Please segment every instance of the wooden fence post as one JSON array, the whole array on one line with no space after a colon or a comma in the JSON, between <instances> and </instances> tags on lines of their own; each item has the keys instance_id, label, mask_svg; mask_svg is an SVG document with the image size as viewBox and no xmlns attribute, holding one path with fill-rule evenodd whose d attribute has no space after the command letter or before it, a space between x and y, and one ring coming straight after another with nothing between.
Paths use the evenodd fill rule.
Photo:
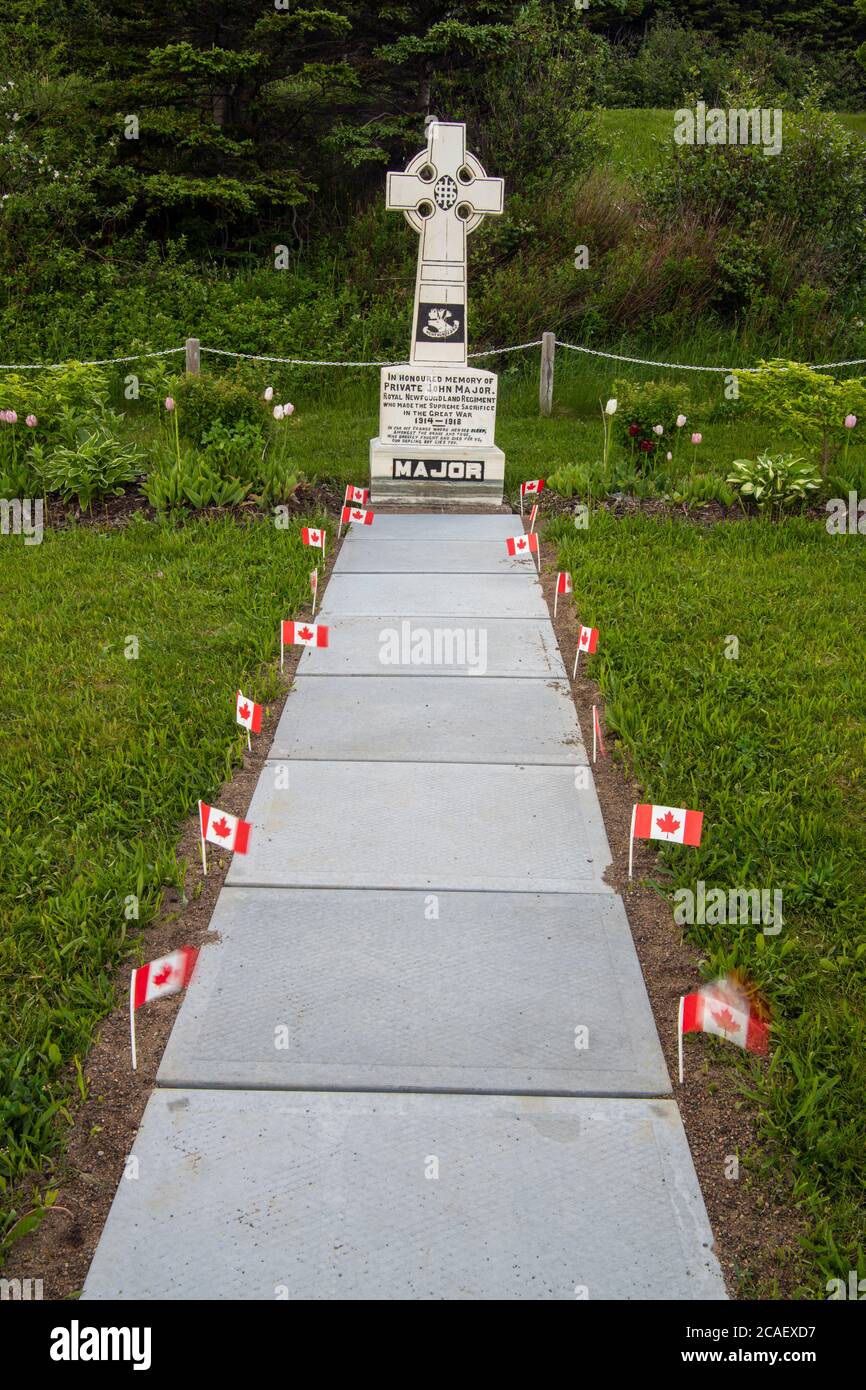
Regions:
<instances>
[{"instance_id":1,"label":"wooden fence post","mask_svg":"<svg viewBox=\"0 0 866 1390\"><path fill-rule=\"evenodd\" d=\"M542 338L539 395L539 407L541 416L551 416L552 410L555 345L555 334L551 332L544 332Z\"/></svg>"},{"instance_id":2,"label":"wooden fence post","mask_svg":"<svg viewBox=\"0 0 866 1390\"><path fill-rule=\"evenodd\" d=\"M200 341L196 338L190 338L186 339L185 350L186 373L192 375L200 375Z\"/></svg>"}]
</instances>

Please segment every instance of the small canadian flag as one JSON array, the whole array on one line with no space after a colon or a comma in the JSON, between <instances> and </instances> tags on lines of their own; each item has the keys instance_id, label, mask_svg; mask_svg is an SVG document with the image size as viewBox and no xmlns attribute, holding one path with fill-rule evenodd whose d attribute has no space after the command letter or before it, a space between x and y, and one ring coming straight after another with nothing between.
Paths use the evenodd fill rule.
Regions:
<instances>
[{"instance_id":1,"label":"small canadian flag","mask_svg":"<svg viewBox=\"0 0 866 1390\"><path fill-rule=\"evenodd\" d=\"M595 764L597 757L597 752L600 751L602 756L606 756L606 750L601 727L598 706L593 704L593 764Z\"/></svg>"},{"instance_id":2,"label":"small canadian flag","mask_svg":"<svg viewBox=\"0 0 866 1390\"><path fill-rule=\"evenodd\" d=\"M532 507L529 520L530 524L530 531L534 531L534 528L538 513L538 505L536 502Z\"/></svg>"},{"instance_id":3,"label":"small canadian flag","mask_svg":"<svg viewBox=\"0 0 866 1390\"><path fill-rule=\"evenodd\" d=\"M598 644L598 629L581 625L578 636L573 672L573 679L576 678L580 653L595 654Z\"/></svg>"},{"instance_id":4,"label":"small canadian flag","mask_svg":"<svg viewBox=\"0 0 866 1390\"><path fill-rule=\"evenodd\" d=\"M521 495L539 494L545 487L545 479L527 480L521 484Z\"/></svg>"},{"instance_id":5,"label":"small canadian flag","mask_svg":"<svg viewBox=\"0 0 866 1390\"><path fill-rule=\"evenodd\" d=\"M638 804L633 807L629 851L629 879L632 875L632 861L633 843L635 839L654 839L698 847L701 841L703 818L703 812L653 804Z\"/></svg>"},{"instance_id":6,"label":"small canadian flag","mask_svg":"<svg viewBox=\"0 0 866 1390\"><path fill-rule=\"evenodd\" d=\"M570 573L561 571L557 575L557 579L554 600L554 617L556 617L559 596L571 594L573 590L572 577Z\"/></svg>"},{"instance_id":7,"label":"small canadian flag","mask_svg":"<svg viewBox=\"0 0 866 1390\"><path fill-rule=\"evenodd\" d=\"M248 730L257 733L261 732L262 714L262 706L246 698L241 691L237 691L236 715L237 723Z\"/></svg>"},{"instance_id":8,"label":"small canadian flag","mask_svg":"<svg viewBox=\"0 0 866 1390\"><path fill-rule=\"evenodd\" d=\"M704 1032L725 1038L742 1048L763 1056L768 1052L769 1032L768 1022L757 1014L748 995L733 977L726 977L701 987L698 991L680 998L678 1023L679 1081L683 1083L683 1035L692 1032Z\"/></svg>"},{"instance_id":9,"label":"small canadian flag","mask_svg":"<svg viewBox=\"0 0 866 1390\"><path fill-rule=\"evenodd\" d=\"M347 485L344 499L344 503L349 504L359 504L363 506L369 500L370 496L369 489Z\"/></svg>"},{"instance_id":10,"label":"small canadian flag","mask_svg":"<svg viewBox=\"0 0 866 1390\"><path fill-rule=\"evenodd\" d=\"M285 620L281 623L280 636L280 651L281 671L284 664L284 648L288 645L295 645L324 648L328 647L330 627L321 624L297 622Z\"/></svg>"},{"instance_id":11,"label":"small canadian flag","mask_svg":"<svg viewBox=\"0 0 866 1390\"><path fill-rule=\"evenodd\" d=\"M341 525L352 522L357 524L370 525L373 523L375 513L373 511L344 506L341 515Z\"/></svg>"},{"instance_id":12,"label":"small canadian flag","mask_svg":"<svg viewBox=\"0 0 866 1390\"><path fill-rule=\"evenodd\" d=\"M133 1070L137 1069L137 1060L135 1026L135 1011L147 1002L179 992L185 988L189 982L199 954L197 948L185 946L163 958L158 959L132 971L130 985L130 1035Z\"/></svg>"},{"instance_id":13,"label":"small canadian flag","mask_svg":"<svg viewBox=\"0 0 866 1390\"><path fill-rule=\"evenodd\" d=\"M203 854L205 842L211 842L227 850L242 854L247 853L252 824L199 800L200 826Z\"/></svg>"},{"instance_id":14,"label":"small canadian flag","mask_svg":"<svg viewBox=\"0 0 866 1390\"><path fill-rule=\"evenodd\" d=\"M323 530L305 527L303 527L301 533L303 544L305 545L322 549L324 554L325 542L325 534Z\"/></svg>"},{"instance_id":15,"label":"small canadian flag","mask_svg":"<svg viewBox=\"0 0 866 1390\"><path fill-rule=\"evenodd\" d=\"M282 621L282 640L284 645L296 645L322 647L329 647L329 626L301 623L290 621Z\"/></svg>"},{"instance_id":16,"label":"small canadian flag","mask_svg":"<svg viewBox=\"0 0 866 1390\"><path fill-rule=\"evenodd\" d=\"M506 538L507 553L512 556L521 556L539 552L539 539L537 533L524 533Z\"/></svg>"}]
</instances>

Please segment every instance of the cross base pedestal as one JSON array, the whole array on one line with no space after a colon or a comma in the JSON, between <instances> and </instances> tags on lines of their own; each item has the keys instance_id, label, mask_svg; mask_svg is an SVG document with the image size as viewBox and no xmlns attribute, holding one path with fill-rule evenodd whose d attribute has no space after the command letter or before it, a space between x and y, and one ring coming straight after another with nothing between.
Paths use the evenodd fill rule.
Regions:
<instances>
[{"instance_id":1,"label":"cross base pedestal","mask_svg":"<svg viewBox=\"0 0 866 1390\"><path fill-rule=\"evenodd\" d=\"M389 501L413 506L449 502L495 507L501 506L503 498L505 458L503 451L494 445L478 447L444 447L433 445L397 445L384 443L377 437L370 442L370 481L372 506Z\"/></svg>"}]
</instances>

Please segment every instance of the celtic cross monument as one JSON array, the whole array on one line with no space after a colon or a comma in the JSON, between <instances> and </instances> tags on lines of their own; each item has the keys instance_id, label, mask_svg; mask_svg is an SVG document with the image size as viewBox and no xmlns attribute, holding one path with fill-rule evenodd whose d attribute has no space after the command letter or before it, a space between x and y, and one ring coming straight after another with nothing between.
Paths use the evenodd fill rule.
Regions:
<instances>
[{"instance_id":1,"label":"celtic cross monument","mask_svg":"<svg viewBox=\"0 0 866 1390\"><path fill-rule=\"evenodd\" d=\"M404 172L387 174L386 207L401 212L420 237L409 364L381 369L380 429L370 448L372 502L391 500L422 503L452 500L501 504L505 458L494 442L497 383L495 373L467 367L467 236L488 215L503 212L503 180L488 177L477 158L465 149L465 125L430 121L426 148L413 157Z\"/></svg>"}]
</instances>

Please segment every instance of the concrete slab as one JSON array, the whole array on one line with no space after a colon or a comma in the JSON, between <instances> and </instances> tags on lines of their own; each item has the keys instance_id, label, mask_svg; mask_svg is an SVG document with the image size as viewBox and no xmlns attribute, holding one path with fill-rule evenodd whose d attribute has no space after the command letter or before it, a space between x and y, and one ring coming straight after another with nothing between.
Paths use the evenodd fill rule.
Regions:
<instances>
[{"instance_id":1,"label":"concrete slab","mask_svg":"<svg viewBox=\"0 0 866 1390\"><path fill-rule=\"evenodd\" d=\"M295 680L275 734L270 757L339 760L377 759L420 762L587 763L587 758L568 685L565 681L485 679L480 687L478 682L427 673L410 685L394 676L359 678L337 676L325 681L300 676Z\"/></svg>"},{"instance_id":2,"label":"concrete slab","mask_svg":"<svg viewBox=\"0 0 866 1390\"><path fill-rule=\"evenodd\" d=\"M159 1069L161 1085L282 1089L389 1090L654 1096L671 1089L622 902L612 895L438 894L435 904L423 893L230 888L221 894L210 928L220 939L204 948ZM286 1026L288 1046L275 1047L275 1027Z\"/></svg>"},{"instance_id":3,"label":"concrete slab","mask_svg":"<svg viewBox=\"0 0 866 1390\"><path fill-rule=\"evenodd\" d=\"M292 761L266 763L247 814L252 824L249 853L234 856L226 881L238 886L440 889L516 892L613 892L602 880L611 859L597 798L586 767L429 763Z\"/></svg>"},{"instance_id":4,"label":"concrete slab","mask_svg":"<svg viewBox=\"0 0 866 1390\"><path fill-rule=\"evenodd\" d=\"M402 617L442 617L440 625L453 628L456 620L463 617L530 618L549 621L548 609L532 562L525 562L526 574L386 574L374 573L332 574L322 599L320 620L325 623L343 616Z\"/></svg>"},{"instance_id":5,"label":"concrete slab","mask_svg":"<svg viewBox=\"0 0 866 1390\"><path fill-rule=\"evenodd\" d=\"M150 1099L133 1149L139 1179L121 1182L85 1285L84 1299L291 1300L425 1300L724 1299L725 1292L700 1191L676 1105L672 1101L398 1094L159 1090Z\"/></svg>"},{"instance_id":6,"label":"concrete slab","mask_svg":"<svg viewBox=\"0 0 866 1390\"><path fill-rule=\"evenodd\" d=\"M375 544L355 544L342 547L334 567L334 573L479 574L529 573L529 563L525 560L508 554L502 539L497 537L491 541L467 540L376 540Z\"/></svg>"},{"instance_id":7,"label":"concrete slab","mask_svg":"<svg viewBox=\"0 0 866 1390\"><path fill-rule=\"evenodd\" d=\"M398 513L384 513L378 512L371 526L350 526L348 532L344 531L344 539L351 544L397 539L408 540L430 539L491 540L519 533L526 528L520 516L507 513L492 514Z\"/></svg>"},{"instance_id":8,"label":"concrete slab","mask_svg":"<svg viewBox=\"0 0 866 1390\"><path fill-rule=\"evenodd\" d=\"M454 651L455 659L433 666L414 665L410 659L421 629L435 637L430 623L415 623L408 619L340 618L332 623L329 648L304 649L298 669L299 676L358 676L429 677L434 669L436 675L479 678L477 661L470 665L468 657L481 650L482 632L486 635L486 677L533 678L566 678L566 673L550 621L485 618L483 625L476 623L471 647L463 624L464 651L457 645ZM385 664L382 653L391 654L395 633L399 642L401 659L398 665ZM449 631L461 631L461 625L446 619L436 626L442 636Z\"/></svg>"}]
</instances>

